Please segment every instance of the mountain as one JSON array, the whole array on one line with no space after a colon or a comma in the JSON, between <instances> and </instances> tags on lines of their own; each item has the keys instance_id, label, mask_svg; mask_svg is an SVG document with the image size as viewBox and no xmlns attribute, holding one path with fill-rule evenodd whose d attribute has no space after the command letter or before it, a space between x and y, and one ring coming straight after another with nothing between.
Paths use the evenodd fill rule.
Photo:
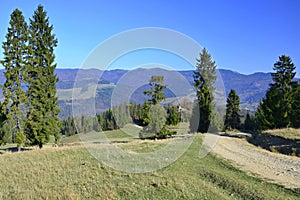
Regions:
<instances>
[{"instance_id":1,"label":"mountain","mask_svg":"<svg viewBox=\"0 0 300 200\"><path fill-rule=\"evenodd\" d=\"M129 87L132 85L139 83L139 87L131 91L130 101L138 103L142 103L146 98L141 92L148 88L147 84L151 75L162 75L166 77L165 80L169 82L169 86L176 85L173 89L177 87L181 87L180 80L177 84L176 80L183 79L190 84L190 88L192 88L193 80L193 71L169 71L161 69L140 69L133 71L124 70L120 69L104 71L96 69L56 69L55 73L56 73L59 80L57 84L57 89L61 111L60 117L64 118L70 115L72 110L72 98L74 94L80 94L78 101L83 101L79 104L96 104L96 112L101 112L107 109L111 106L111 98L115 91L114 90L122 85L122 87ZM226 94L227 95L231 89L235 89L240 98L242 109L246 109L255 110L259 102L269 87L269 85L272 81L271 73L262 73L260 72L248 75L242 74L229 70L219 69L219 77L221 77L219 84L223 83ZM185 96L182 94L174 94L171 87L171 90L166 90L166 96L174 100L174 97L179 96ZM0 72L0 83L3 84L5 80L3 74L3 68ZM181 89L187 93L185 95L189 95L193 91L188 91L189 87ZM177 77L173 81L171 77ZM92 98L96 99L93 102Z\"/></svg>"}]
</instances>

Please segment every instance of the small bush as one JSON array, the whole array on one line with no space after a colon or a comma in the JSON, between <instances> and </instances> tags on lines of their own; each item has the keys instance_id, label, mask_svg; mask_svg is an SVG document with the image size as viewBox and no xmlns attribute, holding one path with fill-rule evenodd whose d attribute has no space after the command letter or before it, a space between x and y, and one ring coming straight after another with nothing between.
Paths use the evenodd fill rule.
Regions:
<instances>
[{"instance_id":1,"label":"small bush","mask_svg":"<svg viewBox=\"0 0 300 200\"><path fill-rule=\"evenodd\" d=\"M157 133L154 133L146 129L142 129L144 130L140 131L139 136L140 139L164 139L172 136L173 135L174 135L178 132L174 131L171 131L166 128L166 126L162 126L164 127Z\"/></svg>"}]
</instances>

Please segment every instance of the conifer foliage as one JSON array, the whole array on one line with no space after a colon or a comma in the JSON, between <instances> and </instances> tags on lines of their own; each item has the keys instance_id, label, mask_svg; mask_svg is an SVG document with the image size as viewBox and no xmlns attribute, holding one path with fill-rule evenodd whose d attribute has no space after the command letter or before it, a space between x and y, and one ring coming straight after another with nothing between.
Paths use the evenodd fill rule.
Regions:
<instances>
[{"instance_id":1,"label":"conifer foliage","mask_svg":"<svg viewBox=\"0 0 300 200\"><path fill-rule=\"evenodd\" d=\"M56 94L56 83L59 81L54 72L56 65L54 62L55 58L54 49L57 45L57 40L52 32L54 27L49 23L49 19L42 6L39 6L30 20L29 33L29 46L30 52L28 60L29 62L29 88L27 93L29 102L28 107L29 109L28 116L27 130L30 135L30 139L32 143L41 146L49 141L49 136L53 134L57 140L59 136L60 124L58 117L59 111Z\"/></svg>"},{"instance_id":2,"label":"conifer foliage","mask_svg":"<svg viewBox=\"0 0 300 200\"><path fill-rule=\"evenodd\" d=\"M226 110L225 120L224 125L225 125L225 129L239 129L240 127L240 116L239 114L240 110L239 106L240 102L239 97L236 93L236 91L232 89L229 94L227 99Z\"/></svg>"},{"instance_id":3,"label":"conifer foliage","mask_svg":"<svg viewBox=\"0 0 300 200\"><path fill-rule=\"evenodd\" d=\"M31 145L38 145L41 147L50 140L50 135L54 135L57 140L59 138L60 128L60 121L58 118L59 109L58 108L56 93L56 84L58 80L54 72L56 66L55 62L54 49L57 45L57 40L52 32L54 27L49 23L49 18L41 5L37 9L34 13L29 26L27 24L21 12L17 8L11 15L10 26L6 35L6 41L4 41L2 46L4 50L4 58L1 62L5 69L5 74L6 81L3 86L4 101L1 108L2 127L6 124L12 125L11 129L13 138L13 142L17 142L19 147L25 142Z\"/></svg>"},{"instance_id":4,"label":"conifer foliage","mask_svg":"<svg viewBox=\"0 0 300 200\"><path fill-rule=\"evenodd\" d=\"M274 64L272 76L273 82L267 92L265 97L261 102L256 113L256 120L258 124L260 130L269 129L280 128L293 127L291 126L297 127L299 123L296 116L299 112L297 102L299 102L298 94L298 90L299 84L293 80L296 74L295 71L296 68L289 56L284 55L280 56L278 61Z\"/></svg>"},{"instance_id":5,"label":"conifer foliage","mask_svg":"<svg viewBox=\"0 0 300 200\"><path fill-rule=\"evenodd\" d=\"M27 65L26 58L28 54L27 41L28 43L28 27L26 23L23 15L21 11L15 8L11 15L10 24L9 28L2 46L4 51L4 58L1 62L5 69L4 75L6 79L3 88L4 101L2 105L3 116L5 121L1 123L4 125L5 123L10 125L12 133L10 134L12 137L14 142L17 142L18 148L22 145L25 139L24 131L25 119L26 115L24 107L25 106L26 98L25 92L22 87L26 81L26 73Z\"/></svg>"},{"instance_id":6,"label":"conifer foliage","mask_svg":"<svg viewBox=\"0 0 300 200\"><path fill-rule=\"evenodd\" d=\"M196 65L196 69L194 73L194 86L196 90L197 99L194 106L190 123L190 132L199 132L204 133L208 131L211 122L214 109L213 97L213 93L215 89L213 85L216 80L216 64L212 59L210 55L205 48L204 48L200 54L200 58L195 61L197 61Z\"/></svg>"}]
</instances>

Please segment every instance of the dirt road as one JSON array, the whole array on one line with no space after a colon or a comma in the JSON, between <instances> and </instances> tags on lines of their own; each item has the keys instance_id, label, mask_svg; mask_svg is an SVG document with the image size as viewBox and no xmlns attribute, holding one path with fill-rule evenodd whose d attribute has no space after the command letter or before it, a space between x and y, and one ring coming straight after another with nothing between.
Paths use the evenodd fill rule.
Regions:
<instances>
[{"instance_id":1,"label":"dirt road","mask_svg":"<svg viewBox=\"0 0 300 200\"><path fill-rule=\"evenodd\" d=\"M250 144L246 140L242 138L231 137L227 136L219 136L208 134L207 137L211 137L218 140L213 149L213 152L220 156L232 161L234 165L236 165L241 169L252 175L254 174L267 179L273 182L278 183L290 188L300 188L300 157L288 156L277 153L273 153Z\"/></svg>"}]
</instances>

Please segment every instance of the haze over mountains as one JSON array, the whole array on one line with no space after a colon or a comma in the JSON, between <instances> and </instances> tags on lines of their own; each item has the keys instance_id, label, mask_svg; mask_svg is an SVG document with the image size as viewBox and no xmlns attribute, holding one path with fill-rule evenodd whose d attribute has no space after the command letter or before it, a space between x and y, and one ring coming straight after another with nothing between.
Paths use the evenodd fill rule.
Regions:
<instances>
[{"instance_id":1,"label":"haze over mountains","mask_svg":"<svg viewBox=\"0 0 300 200\"><path fill-rule=\"evenodd\" d=\"M114 89L122 77L130 72L129 70L125 70L119 69L115 70L103 71L96 69L80 69L80 76L76 76L79 69L56 69L56 73L59 79L57 85L57 89L61 111L60 117L63 118L67 117L71 114L72 106L72 97L74 84L76 81L74 92L83 93L86 95L81 99L85 99L84 104L95 103L97 108L97 112L101 112L107 109L111 106L111 96ZM255 110L259 102L264 95L270 84L272 82L271 73L262 73L260 72L248 75L241 74L230 70L219 69L220 76L224 84L226 95L229 93L230 89L235 89L240 98L242 109L246 109ZM143 103L145 99L144 95L141 93L148 87L145 85L136 90L134 94L132 94L130 101L137 103ZM184 77L192 86L193 82L193 70L187 71L178 71L178 73ZM87 100L95 93L95 87L91 87L95 82L97 85L97 90L95 102ZM141 69L141 73L152 74L150 73L157 73L152 71L155 69ZM135 82L142 77L138 75L131 77L129 82ZM166 93L167 98L175 97L172 92L167 90ZM3 69L0 72L0 79L2 85L4 82ZM169 71L163 70L159 72L167 74L173 71Z\"/></svg>"}]
</instances>

